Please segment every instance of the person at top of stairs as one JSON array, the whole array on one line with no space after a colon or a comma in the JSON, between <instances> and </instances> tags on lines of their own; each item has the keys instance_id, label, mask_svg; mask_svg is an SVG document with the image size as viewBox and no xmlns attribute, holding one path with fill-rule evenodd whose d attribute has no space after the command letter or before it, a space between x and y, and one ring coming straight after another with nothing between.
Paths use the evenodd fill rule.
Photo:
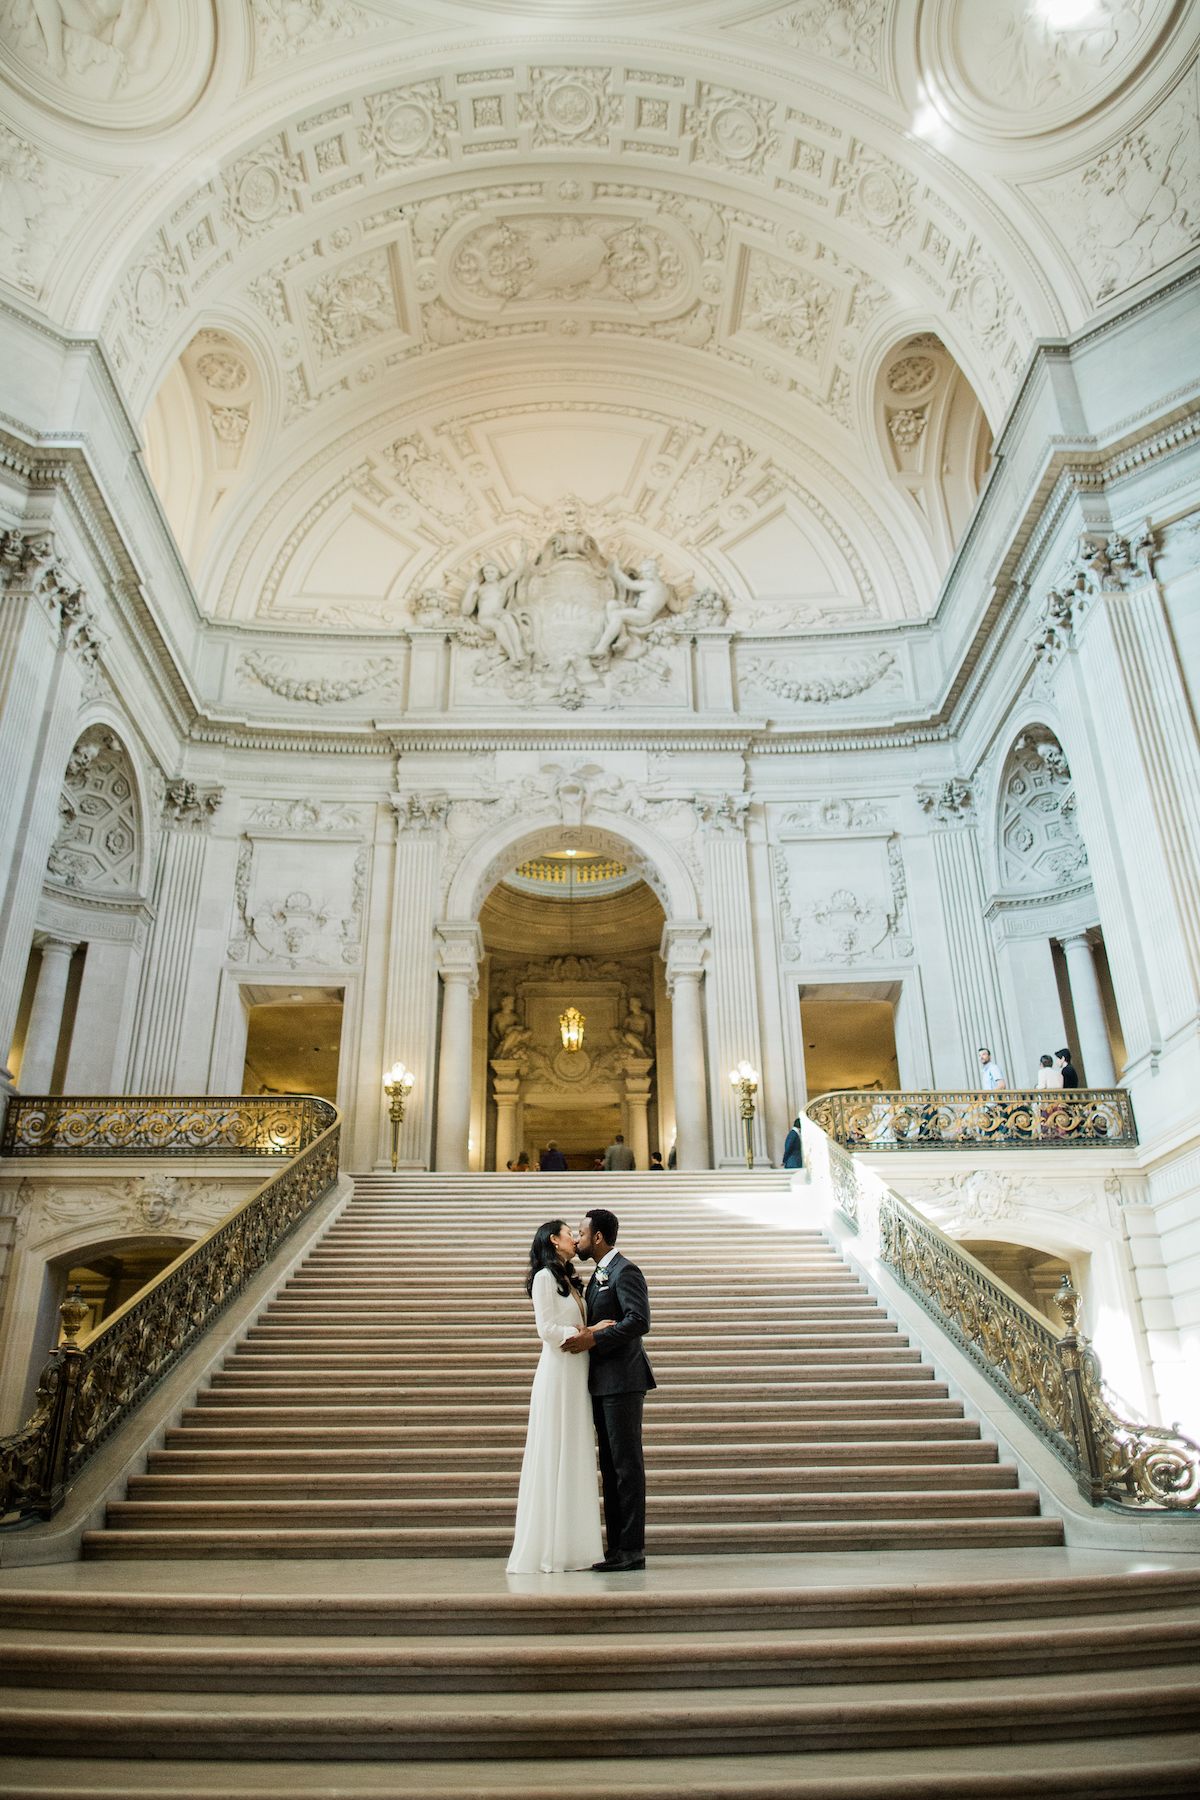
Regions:
<instances>
[{"instance_id":1,"label":"person at top of stairs","mask_svg":"<svg viewBox=\"0 0 1200 1800\"><path fill-rule=\"evenodd\" d=\"M577 1243L579 1254L597 1265L586 1292L587 1328L565 1342L563 1349L572 1354L592 1352L588 1378L598 1442L605 1515L607 1552L599 1569L621 1571L645 1568L646 1483L642 1444L642 1414L645 1393L657 1386L641 1341L651 1326L647 1285L640 1269L616 1250L618 1218L605 1208L592 1208L581 1223Z\"/></svg>"},{"instance_id":2,"label":"person at top of stairs","mask_svg":"<svg viewBox=\"0 0 1200 1800\"><path fill-rule=\"evenodd\" d=\"M526 1290L533 1302L536 1326L543 1345L530 1397L529 1423L520 1479L514 1541L506 1572L513 1574L550 1573L592 1567L600 1557L601 1541L595 1450L588 1412L588 1356L564 1356L563 1344L579 1334L585 1317L581 1282L573 1266L576 1238L562 1220L552 1220L538 1227L531 1248Z\"/></svg>"}]
</instances>

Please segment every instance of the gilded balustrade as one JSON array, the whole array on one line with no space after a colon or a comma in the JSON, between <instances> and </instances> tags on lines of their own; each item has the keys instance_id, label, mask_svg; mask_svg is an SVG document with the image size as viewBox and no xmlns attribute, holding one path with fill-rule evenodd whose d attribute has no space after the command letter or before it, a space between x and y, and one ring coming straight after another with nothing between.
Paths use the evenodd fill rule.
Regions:
<instances>
[{"instance_id":1,"label":"gilded balustrade","mask_svg":"<svg viewBox=\"0 0 1200 1800\"><path fill-rule=\"evenodd\" d=\"M157 1154L237 1153L264 1156L292 1154L291 1160L78 1345L75 1340L87 1308L70 1297L61 1309L65 1339L42 1372L35 1415L17 1432L0 1440L0 1520L7 1524L30 1514L48 1518L58 1509L71 1482L93 1453L171 1369L268 1260L305 1214L330 1191L338 1176L341 1116L335 1107L314 1097L275 1098L266 1106L237 1099L67 1102L73 1120L88 1108L96 1108L97 1130L103 1130L108 1108L123 1107L128 1116L154 1124ZM72 1140L68 1154L143 1154L150 1146L143 1137L133 1146L126 1136L119 1147L108 1141L89 1152ZM31 1136L18 1154L64 1154L57 1130L47 1128L39 1149ZM55 1102L28 1100L29 1120L52 1112ZM208 1136L197 1142L197 1118Z\"/></svg>"},{"instance_id":2,"label":"gilded balustrade","mask_svg":"<svg viewBox=\"0 0 1200 1800\"><path fill-rule=\"evenodd\" d=\"M88 1097L84 1098L14 1096L9 1103L0 1140L0 1155L14 1157L55 1155L72 1156L190 1156L207 1153L241 1156L295 1156L328 1128L334 1109L316 1096Z\"/></svg>"},{"instance_id":3,"label":"gilded balustrade","mask_svg":"<svg viewBox=\"0 0 1200 1800\"><path fill-rule=\"evenodd\" d=\"M1138 1144L1137 1131L1128 1094L1122 1089L1083 1088L1070 1090L895 1091L849 1090L826 1093L806 1106L806 1115L833 1139L850 1150L913 1151L973 1147L1001 1150L1022 1149L1128 1148Z\"/></svg>"},{"instance_id":4,"label":"gilded balustrade","mask_svg":"<svg viewBox=\"0 0 1200 1800\"><path fill-rule=\"evenodd\" d=\"M895 1274L938 1323L1032 1426L1071 1472L1088 1501L1144 1511L1196 1511L1200 1504L1200 1447L1177 1429L1143 1425L1120 1416L1106 1393L1099 1356L1079 1325L1080 1297L1066 1277L1054 1301L1066 1322L1062 1332L1038 1315L958 1243L948 1237L853 1157L812 1116L817 1102L805 1123L805 1159L817 1175L827 1170L835 1210Z\"/></svg>"}]
</instances>

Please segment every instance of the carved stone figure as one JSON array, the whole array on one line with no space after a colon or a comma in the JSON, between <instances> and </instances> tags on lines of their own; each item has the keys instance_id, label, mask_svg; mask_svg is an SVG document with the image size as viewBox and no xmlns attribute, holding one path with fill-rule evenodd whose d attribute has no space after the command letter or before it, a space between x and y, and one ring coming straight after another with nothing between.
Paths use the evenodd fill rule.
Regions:
<instances>
[{"instance_id":1,"label":"carved stone figure","mask_svg":"<svg viewBox=\"0 0 1200 1800\"><path fill-rule=\"evenodd\" d=\"M516 1010L515 995L509 994L503 997L501 1007L493 1014L491 1026L494 1041L493 1058L497 1060L513 1059L531 1040L531 1031L520 1023Z\"/></svg>"},{"instance_id":2,"label":"carved stone figure","mask_svg":"<svg viewBox=\"0 0 1200 1800\"><path fill-rule=\"evenodd\" d=\"M641 999L631 995L628 1011L615 1035L635 1056L644 1057L649 1056L653 1027L652 1018L644 1011Z\"/></svg>"},{"instance_id":3,"label":"carved stone figure","mask_svg":"<svg viewBox=\"0 0 1200 1800\"><path fill-rule=\"evenodd\" d=\"M657 557L649 557L640 564L639 579L628 577L614 561L609 568L609 576L622 594L639 596L633 605L624 604L618 599L611 600L606 609L606 625L591 655L592 663L605 661L613 649L637 653L631 637L643 637L673 598L673 589L663 580Z\"/></svg>"},{"instance_id":4,"label":"carved stone figure","mask_svg":"<svg viewBox=\"0 0 1200 1800\"><path fill-rule=\"evenodd\" d=\"M529 564L527 542L522 538L520 562L508 574L504 574L496 560L487 560L462 597L460 611L464 617L476 617L480 629L493 638L509 662L518 667L524 666L529 659L516 618L507 608L514 598Z\"/></svg>"}]
</instances>

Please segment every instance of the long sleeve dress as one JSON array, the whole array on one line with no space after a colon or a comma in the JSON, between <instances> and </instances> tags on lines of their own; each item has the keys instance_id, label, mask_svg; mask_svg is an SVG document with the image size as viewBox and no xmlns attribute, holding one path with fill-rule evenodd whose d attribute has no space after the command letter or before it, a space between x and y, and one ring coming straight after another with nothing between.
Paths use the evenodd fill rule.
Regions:
<instances>
[{"instance_id":1,"label":"long sleeve dress","mask_svg":"<svg viewBox=\"0 0 1200 1800\"><path fill-rule=\"evenodd\" d=\"M543 1346L531 1393L529 1424L520 1480L514 1543L506 1571L511 1574L548 1573L590 1567L603 1557L595 1443L588 1383L589 1353L566 1355L561 1343L585 1326L581 1305L574 1291L560 1296L552 1271L542 1268L534 1277L532 1295L536 1327Z\"/></svg>"}]
</instances>

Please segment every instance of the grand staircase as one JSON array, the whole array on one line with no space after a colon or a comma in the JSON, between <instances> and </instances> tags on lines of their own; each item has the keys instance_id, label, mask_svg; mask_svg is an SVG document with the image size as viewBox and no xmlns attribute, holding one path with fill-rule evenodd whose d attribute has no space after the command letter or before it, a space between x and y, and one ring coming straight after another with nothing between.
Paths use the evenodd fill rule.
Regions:
<instances>
[{"instance_id":1,"label":"grand staircase","mask_svg":"<svg viewBox=\"0 0 1200 1800\"><path fill-rule=\"evenodd\" d=\"M363 1177L344 1211L84 1544L84 1563L69 1570L16 1571L0 1584L5 1796L364 1794L457 1800L544 1795L775 1799L1192 1793L1200 1789L1200 1556L1170 1563L1063 1552L1061 1529L825 1238L800 1224L805 1204L781 1175L723 1177ZM577 1216L597 1200L621 1215L621 1247L646 1270L654 1311L649 1350L660 1386L646 1403L649 1569L644 1575L505 1578L530 1385L540 1347L521 1285L528 1241L543 1218Z\"/></svg>"}]
</instances>

